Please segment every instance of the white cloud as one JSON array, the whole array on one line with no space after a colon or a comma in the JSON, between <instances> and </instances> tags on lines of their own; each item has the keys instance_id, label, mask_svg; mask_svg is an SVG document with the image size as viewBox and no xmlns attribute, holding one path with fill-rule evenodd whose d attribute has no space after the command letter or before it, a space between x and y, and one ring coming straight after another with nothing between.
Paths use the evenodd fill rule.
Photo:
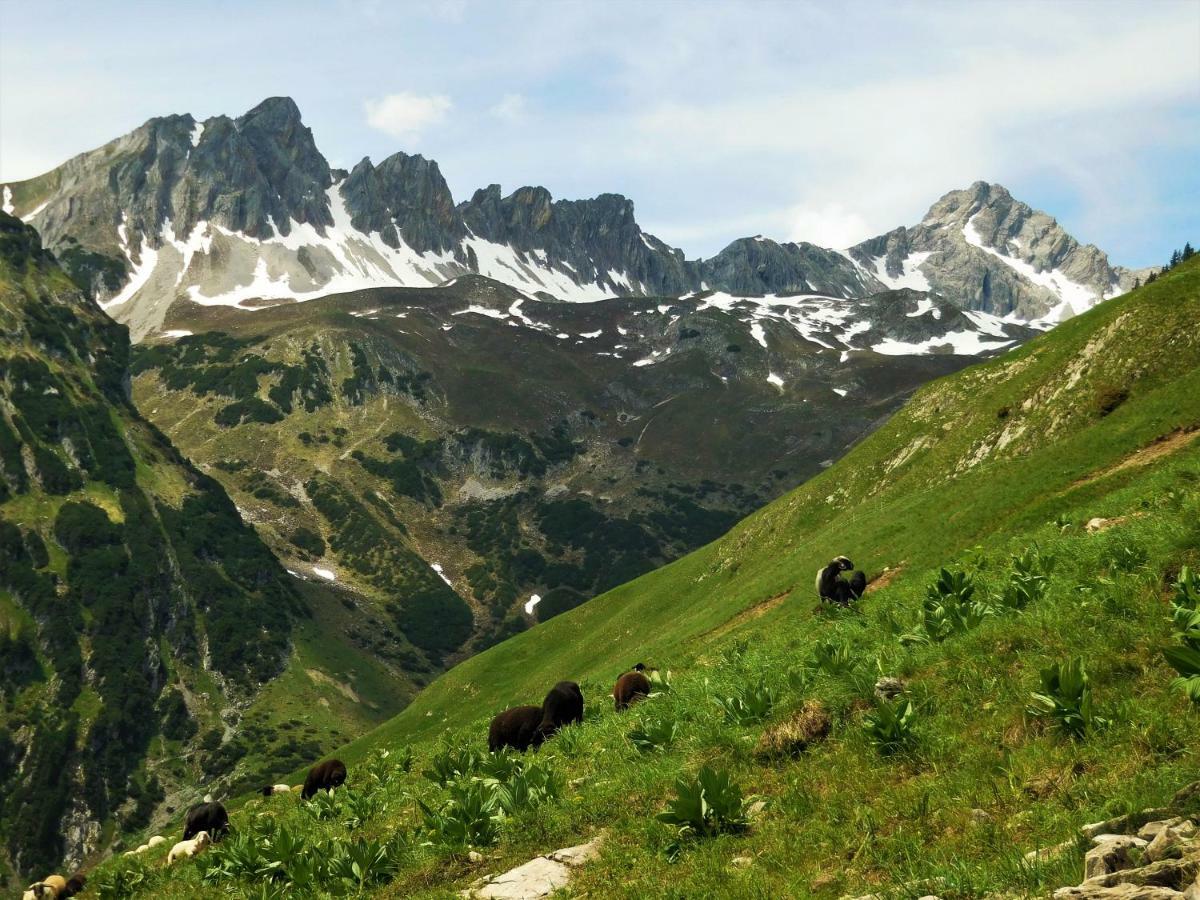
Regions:
<instances>
[{"instance_id":1,"label":"white cloud","mask_svg":"<svg viewBox=\"0 0 1200 900\"><path fill-rule=\"evenodd\" d=\"M409 92L401 92L378 99L367 99L364 104L368 124L378 130L398 138L414 138L426 129L444 122L453 105L450 98L444 95L420 95Z\"/></svg>"},{"instance_id":2,"label":"white cloud","mask_svg":"<svg viewBox=\"0 0 1200 900\"><path fill-rule=\"evenodd\" d=\"M838 202L832 202L814 206L801 206L792 210L790 226L787 241L805 241L825 247L846 248L875 235L879 229L874 227L861 215Z\"/></svg>"},{"instance_id":3,"label":"white cloud","mask_svg":"<svg viewBox=\"0 0 1200 900\"><path fill-rule=\"evenodd\" d=\"M527 104L525 97L518 93L507 93L495 104L489 110L489 114L496 118L506 121L514 122L523 118L526 112Z\"/></svg>"}]
</instances>

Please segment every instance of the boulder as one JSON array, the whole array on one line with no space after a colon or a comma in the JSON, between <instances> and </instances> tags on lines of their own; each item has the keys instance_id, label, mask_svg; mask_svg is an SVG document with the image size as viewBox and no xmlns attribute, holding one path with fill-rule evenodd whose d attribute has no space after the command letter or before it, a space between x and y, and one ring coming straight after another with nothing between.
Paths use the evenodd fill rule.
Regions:
<instances>
[{"instance_id":1,"label":"boulder","mask_svg":"<svg viewBox=\"0 0 1200 900\"><path fill-rule=\"evenodd\" d=\"M1146 841L1136 836L1104 834L1094 838L1096 845L1086 853L1084 867L1084 879L1088 880L1132 867L1140 857L1132 851L1144 849L1147 845Z\"/></svg>"},{"instance_id":2,"label":"boulder","mask_svg":"<svg viewBox=\"0 0 1200 900\"><path fill-rule=\"evenodd\" d=\"M1185 820L1177 825L1169 826L1159 830L1146 849L1145 854L1147 859L1151 862L1157 862L1164 859L1181 857L1183 853L1183 845L1196 834L1196 825L1189 820Z\"/></svg>"},{"instance_id":3,"label":"boulder","mask_svg":"<svg viewBox=\"0 0 1200 900\"><path fill-rule=\"evenodd\" d=\"M1148 822L1171 818L1174 814L1171 809L1161 808L1149 808L1138 812L1131 813L1095 823L1082 826L1080 830L1084 837L1090 840L1101 834L1121 834L1132 833Z\"/></svg>"},{"instance_id":4,"label":"boulder","mask_svg":"<svg viewBox=\"0 0 1200 900\"><path fill-rule=\"evenodd\" d=\"M1173 818L1148 822L1141 827L1137 832L1137 836L1147 841L1153 841L1156 836L1164 829L1181 824L1186 820L1181 817L1173 817Z\"/></svg>"},{"instance_id":5,"label":"boulder","mask_svg":"<svg viewBox=\"0 0 1200 900\"><path fill-rule=\"evenodd\" d=\"M1180 900L1186 895L1172 889L1154 886L1123 884L1109 887L1089 885L1083 885L1060 888L1053 893L1054 900Z\"/></svg>"},{"instance_id":6,"label":"boulder","mask_svg":"<svg viewBox=\"0 0 1200 900\"><path fill-rule=\"evenodd\" d=\"M901 679L894 677L886 676L881 678L875 683L874 690L875 696L882 700L892 700L904 693L907 688L906 683Z\"/></svg>"},{"instance_id":7,"label":"boulder","mask_svg":"<svg viewBox=\"0 0 1200 900\"><path fill-rule=\"evenodd\" d=\"M1177 891L1182 891L1192 884L1200 873L1200 847L1193 845L1186 849L1180 858L1160 860L1141 867L1116 871L1087 880L1085 884L1108 887L1124 884L1167 887Z\"/></svg>"},{"instance_id":8,"label":"boulder","mask_svg":"<svg viewBox=\"0 0 1200 900\"><path fill-rule=\"evenodd\" d=\"M603 835L599 835L587 843L554 851L544 856L537 857L522 865L499 875L494 875L475 883L468 889L460 892L461 897L491 900L539 900L560 890L569 883L571 868L584 864L598 855Z\"/></svg>"}]
</instances>

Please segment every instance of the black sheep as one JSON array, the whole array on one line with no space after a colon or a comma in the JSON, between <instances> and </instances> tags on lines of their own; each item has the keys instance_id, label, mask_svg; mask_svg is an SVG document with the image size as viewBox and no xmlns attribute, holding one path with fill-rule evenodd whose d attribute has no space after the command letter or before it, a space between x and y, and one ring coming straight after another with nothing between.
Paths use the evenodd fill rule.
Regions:
<instances>
[{"instance_id":1,"label":"black sheep","mask_svg":"<svg viewBox=\"0 0 1200 900\"><path fill-rule=\"evenodd\" d=\"M579 686L576 682L560 681L548 692L542 706L542 720L538 728L544 740L550 738L563 726L573 723L581 723L583 719L584 700Z\"/></svg>"},{"instance_id":2,"label":"black sheep","mask_svg":"<svg viewBox=\"0 0 1200 900\"><path fill-rule=\"evenodd\" d=\"M829 601L845 606L862 596L866 586L866 575L859 570L852 574L848 583L840 577L841 572L852 570L854 565L846 556L839 556L817 572L816 581L816 589L821 602Z\"/></svg>"},{"instance_id":3,"label":"black sheep","mask_svg":"<svg viewBox=\"0 0 1200 900\"><path fill-rule=\"evenodd\" d=\"M347 769L344 763L337 759L329 759L312 766L306 776L301 795L302 799L306 800L310 798L320 790L331 790L344 784L347 778Z\"/></svg>"},{"instance_id":4,"label":"black sheep","mask_svg":"<svg viewBox=\"0 0 1200 900\"><path fill-rule=\"evenodd\" d=\"M631 704L648 696L651 689L650 681L644 673L645 667L643 663L637 663L632 670L621 675L618 679L613 690L613 695L615 706L615 711L619 712L628 708Z\"/></svg>"},{"instance_id":5,"label":"black sheep","mask_svg":"<svg viewBox=\"0 0 1200 900\"><path fill-rule=\"evenodd\" d=\"M70 898L83 891L86 884L86 877L81 874L74 874L67 882L65 889L60 895L60 900L65 900L65 898Z\"/></svg>"},{"instance_id":6,"label":"black sheep","mask_svg":"<svg viewBox=\"0 0 1200 900\"><path fill-rule=\"evenodd\" d=\"M183 836L183 840L189 840L202 831L207 831L213 842L218 842L229 830L229 820L227 812L221 803L213 801L193 805L187 812Z\"/></svg>"},{"instance_id":7,"label":"black sheep","mask_svg":"<svg viewBox=\"0 0 1200 900\"><path fill-rule=\"evenodd\" d=\"M543 741L543 736L539 730L542 719L542 707L526 705L508 709L495 716L490 723L488 738L489 752L496 752L508 746L523 753L532 746L536 749Z\"/></svg>"}]
</instances>

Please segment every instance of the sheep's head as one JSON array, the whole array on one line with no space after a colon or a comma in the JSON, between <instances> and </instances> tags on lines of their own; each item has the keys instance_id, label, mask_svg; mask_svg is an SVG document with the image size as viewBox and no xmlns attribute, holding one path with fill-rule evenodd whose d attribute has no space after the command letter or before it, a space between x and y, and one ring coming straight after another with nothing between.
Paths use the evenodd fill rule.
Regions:
<instances>
[{"instance_id":1,"label":"sheep's head","mask_svg":"<svg viewBox=\"0 0 1200 900\"><path fill-rule=\"evenodd\" d=\"M645 671L646 667L644 663L639 662L632 667L633 671L641 672Z\"/></svg>"},{"instance_id":2,"label":"sheep's head","mask_svg":"<svg viewBox=\"0 0 1200 900\"><path fill-rule=\"evenodd\" d=\"M838 567L840 571L848 571L853 569L853 564L850 559L844 556L838 556L833 561Z\"/></svg>"},{"instance_id":3,"label":"sheep's head","mask_svg":"<svg viewBox=\"0 0 1200 900\"><path fill-rule=\"evenodd\" d=\"M272 795L274 791L273 786L268 785L261 788L261 793L264 797L268 797Z\"/></svg>"},{"instance_id":4,"label":"sheep's head","mask_svg":"<svg viewBox=\"0 0 1200 900\"><path fill-rule=\"evenodd\" d=\"M201 831L194 837L195 845L198 850L210 845L211 839L208 831Z\"/></svg>"}]
</instances>

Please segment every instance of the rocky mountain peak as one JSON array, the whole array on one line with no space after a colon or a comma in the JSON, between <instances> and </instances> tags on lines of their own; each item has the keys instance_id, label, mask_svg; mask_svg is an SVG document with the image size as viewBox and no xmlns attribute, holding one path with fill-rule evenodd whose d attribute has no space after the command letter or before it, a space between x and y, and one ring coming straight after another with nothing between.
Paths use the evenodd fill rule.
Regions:
<instances>
[{"instance_id":1,"label":"rocky mountain peak","mask_svg":"<svg viewBox=\"0 0 1200 900\"><path fill-rule=\"evenodd\" d=\"M161 327L168 308L183 295L202 304L264 305L377 286L427 286L473 271L535 296L592 301L628 295L678 295L706 288L746 296L806 294L858 299L889 288L933 291L965 308L1028 320L1057 321L1131 286L1136 274L1114 268L1096 247L1079 245L1053 218L1018 201L1003 185L981 181L943 195L915 227L897 228L842 252L803 242L779 242L760 235L736 240L712 258L695 261L639 228L632 199L612 192L577 200L555 199L546 187L527 184L505 195L499 184L488 185L457 205L436 161L400 151L377 163L365 158L349 172L331 170L292 99L272 96L237 118L178 115L152 119L136 130L37 179L4 186L4 204L34 223L80 285L141 336Z\"/></svg>"},{"instance_id":2,"label":"rocky mountain peak","mask_svg":"<svg viewBox=\"0 0 1200 900\"><path fill-rule=\"evenodd\" d=\"M421 156L397 152L375 165L365 157L339 186L355 229L368 233L377 232L388 246L399 248L403 243L420 253L430 252L443 253L454 250L465 235L465 229L447 184L436 162Z\"/></svg>"}]
</instances>

